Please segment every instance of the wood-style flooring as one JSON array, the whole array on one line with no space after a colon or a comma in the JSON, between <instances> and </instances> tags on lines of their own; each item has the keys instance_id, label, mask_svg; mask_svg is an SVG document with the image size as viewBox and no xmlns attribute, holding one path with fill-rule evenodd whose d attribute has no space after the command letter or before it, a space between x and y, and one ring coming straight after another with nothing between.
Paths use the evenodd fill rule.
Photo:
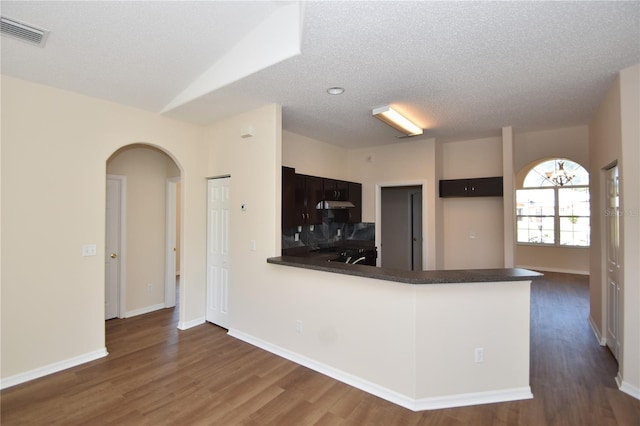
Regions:
<instances>
[{"instance_id":1,"label":"wood-style flooring","mask_svg":"<svg viewBox=\"0 0 640 426\"><path fill-rule=\"evenodd\" d=\"M177 314L173 308L131 318L106 321L108 357L4 390L0 393L2 425L326 425L531 425L602 426L609 425L640 426L640 402L617 389L614 380L618 366L608 350L598 344L587 322L589 307L587 277L547 273L544 279L536 281L532 284L531 327L531 385L534 399L530 400L419 412L412 412L228 336L225 330L209 324L182 331L177 330Z\"/></svg>"}]
</instances>

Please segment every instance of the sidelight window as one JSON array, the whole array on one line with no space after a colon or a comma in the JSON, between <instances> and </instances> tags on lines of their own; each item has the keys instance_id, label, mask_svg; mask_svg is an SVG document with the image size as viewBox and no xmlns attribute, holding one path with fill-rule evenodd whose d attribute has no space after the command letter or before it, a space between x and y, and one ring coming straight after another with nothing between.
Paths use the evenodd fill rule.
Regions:
<instances>
[{"instance_id":1,"label":"sidelight window","mask_svg":"<svg viewBox=\"0 0 640 426\"><path fill-rule=\"evenodd\" d=\"M566 159L554 159L540 163L532 168L525 177L523 184L523 188L516 191L517 243L526 244L572 247L588 247L590 243L590 220L589 175L585 168L577 163Z\"/></svg>"}]
</instances>

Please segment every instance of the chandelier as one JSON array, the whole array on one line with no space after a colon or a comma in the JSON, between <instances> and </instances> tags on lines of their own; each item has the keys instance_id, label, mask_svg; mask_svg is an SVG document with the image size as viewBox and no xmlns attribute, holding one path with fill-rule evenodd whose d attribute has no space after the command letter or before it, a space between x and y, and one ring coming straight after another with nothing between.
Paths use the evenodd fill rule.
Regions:
<instances>
[{"instance_id":1,"label":"chandelier","mask_svg":"<svg viewBox=\"0 0 640 426\"><path fill-rule=\"evenodd\" d=\"M564 161L557 161L553 172L549 172L545 173L548 180L553 183L557 186L563 186L572 180L576 176L575 172L567 172L564 168Z\"/></svg>"}]
</instances>

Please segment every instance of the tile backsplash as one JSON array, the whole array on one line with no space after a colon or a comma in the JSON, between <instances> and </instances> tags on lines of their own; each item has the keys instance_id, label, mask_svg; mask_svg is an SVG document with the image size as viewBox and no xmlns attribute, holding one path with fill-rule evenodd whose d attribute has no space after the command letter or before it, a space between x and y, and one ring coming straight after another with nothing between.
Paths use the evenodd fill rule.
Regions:
<instances>
[{"instance_id":1,"label":"tile backsplash","mask_svg":"<svg viewBox=\"0 0 640 426\"><path fill-rule=\"evenodd\" d=\"M287 229L282 231L282 249L306 246L320 246L333 244L337 241L344 240L375 241L375 223L343 223L333 221L326 212L323 216L323 223L319 225L309 226L298 227ZM298 234L298 241L296 241L296 234Z\"/></svg>"}]
</instances>

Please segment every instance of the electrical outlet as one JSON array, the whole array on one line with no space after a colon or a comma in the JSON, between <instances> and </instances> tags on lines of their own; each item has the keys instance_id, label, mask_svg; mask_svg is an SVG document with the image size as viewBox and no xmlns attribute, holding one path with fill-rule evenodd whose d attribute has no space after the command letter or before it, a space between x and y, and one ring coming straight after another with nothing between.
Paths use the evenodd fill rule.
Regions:
<instances>
[{"instance_id":1,"label":"electrical outlet","mask_svg":"<svg viewBox=\"0 0 640 426\"><path fill-rule=\"evenodd\" d=\"M479 348L475 348L474 355L475 363L482 363L484 360L484 349L480 347Z\"/></svg>"},{"instance_id":2,"label":"electrical outlet","mask_svg":"<svg viewBox=\"0 0 640 426\"><path fill-rule=\"evenodd\" d=\"M153 289L153 285L152 283L148 283L147 286L147 292L151 293Z\"/></svg>"},{"instance_id":3,"label":"electrical outlet","mask_svg":"<svg viewBox=\"0 0 640 426\"><path fill-rule=\"evenodd\" d=\"M297 333L302 333L303 328L303 324L302 320L296 320L295 325L295 329Z\"/></svg>"}]
</instances>

